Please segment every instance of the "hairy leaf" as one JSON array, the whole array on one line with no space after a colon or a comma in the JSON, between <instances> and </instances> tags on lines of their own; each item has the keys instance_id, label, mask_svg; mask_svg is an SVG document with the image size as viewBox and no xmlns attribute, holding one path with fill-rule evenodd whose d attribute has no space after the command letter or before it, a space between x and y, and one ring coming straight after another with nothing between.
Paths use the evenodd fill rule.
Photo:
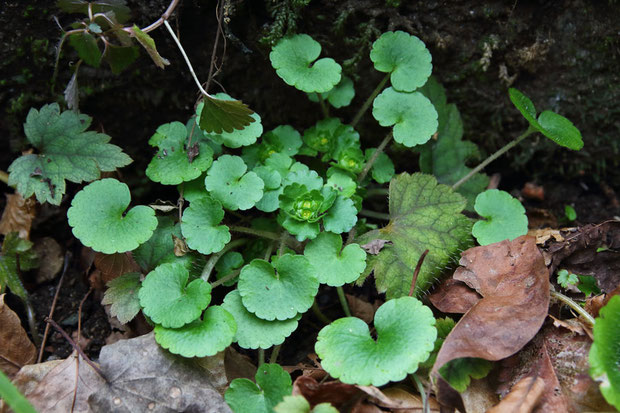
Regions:
<instances>
[{"instance_id":1,"label":"hairy leaf","mask_svg":"<svg viewBox=\"0 0 620 413\"><path fill-rule=\"evenodd\" d=\"M199 125L201 129L208 133L215 133L220 134L223 132L232 132L236 129L241 130L256 120L251 116L255 113L246 105L238 100L225 100L219 99L209 96L205 96L201 113Z\"/></svg>"}]
</instances>

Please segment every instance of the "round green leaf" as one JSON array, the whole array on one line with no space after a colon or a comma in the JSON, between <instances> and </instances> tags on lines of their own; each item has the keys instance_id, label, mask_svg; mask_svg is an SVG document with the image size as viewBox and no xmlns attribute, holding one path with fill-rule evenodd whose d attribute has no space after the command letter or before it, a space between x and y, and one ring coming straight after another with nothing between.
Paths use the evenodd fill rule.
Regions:
<instances>
[{"instance_id":1,"label":"round green leaf","mask_svg":"<svg viewBox=\"0 0 620 413\"><path fill-rule=\"evenodd\" d=\"M353 176L349 173L339 168L331 167L327 170L327 174L328 180L326 184L335 190L341 195L346 198L350 197L355 194L357 187L357 183Z\"/></svg>"},{"instance_id":2,"label":"round green leaf","mask_svg":"<svg viewBox=\"0 0 620 413\"><path fill-rule=\"evenodd\" d=\"M322 367L333 377L350 384L381 386L390 381L399 381L417 370L419 364L425 360L432 351L437 334L434 317L431 310L414 297L402 297L388 301L377 310L374 321L377 337L376 342L371 336L367 324L358 318L348 317L337 320L320 331L314 349L321 359Z\"/></svg>"},{"instance_id":3,"label":"round green leaf","mask_svg":"<svg viewBox=\"0 0 620 413\"><path fill-rule=\"evenodd\" d=\"M292 381L290 375L277 364L262 364L257 370L255 377L256 384L248 379L234 379L225 394L225 400L235 413L272 413L274 408L286 395L290 395L292 391Z\"/></svg>"},{"instance_id":4,"label":"round green leaf","mask_svg":"<svg viewBox=\"0 0 620 413\"><path fill-rule=\"evenodd\" d=\"M431 55L423 42L417 37L401 31L383 33L373 44L370 57L374 64L376 70L387 73L391 73L390 77L392 86L395 90L406 92L411 92L425 84L432 71Z\"/></svg>"},{"instance_id":5,"label":"round green leaf","mask_svg":"<svg viewBox=\"0 0 620 413\"><path fill-rule=\"evenodd\" d=\"M324 100L326 100L335 108L341 108L349 105L355 96L355 92L352 79L343 75L341 81L332 89L328 92L321 94ZM319 101L317 93L311 93L307 95L311 101L315 102Z\"/></svg>"},{"instance_id":6,"label":"round green leaf","mask_svg":"<svg viewBox=\"0 0 620 413\"><path fill-rule=\"evenodd\" d=\"M247 349L252 349L261 348L266 349L283 343L286 337L296 330L301 314L287 320L277 320L269 321L259 318L247 310L243 304L238 290L234 290L225 297L222 307L231 313L235 319L238 328L234 340L241 347Z\"/></svg>"},{"instance_id":7,"label":"round green leaf","mask_svg":"<svg viewBox=\"0 0 620 413\"><path fill-rule=\"evenodd\" d=\"M342 239L340 235L327 232L323 232L307 244L304 251L304 255L308 258L320 283L323 283L335 287L350 283L358 279L366 266L366 252L357 244L349 244L342 250Z\"/></svg>"},{"instance_id":8,"label":"round green leaf","mask_svg":"<svg viewBox=\"0 0 620 413\"><path fill-rule=\"evenodd\" d=\"M582 149L584 145L580 131L574 126L570 120L554 112L546 110L539 115L538 121L541 127L540 132L547 137L559 145L574 150L578 150Z\"/></svg>"},{"instance_id":9,"label":"round green leaf","mask_svg":"<svg viewBox=\"0 0 620 413\"><path fill-rule=\"evenodd\" d=\"M291 37L283 38L272 50L270 54L270 60L279 77L283 79L287 84L307 93L315 92L320 93L327 92L340 82L341 76L341 66L330 58L317 59L321 51L321 45L306 34L299 34Z\"/></svg>"},{"instance_id":10,"label":"round green leaf","mask_svg":"<svg viewBox=\"0 0 620 413\"><path fill-rule=\"evenodd\" d=\"M312 266L306 257L299 255L283 254L275 264L275 268L267 261L256 259L242 269L239 277L238 288L243 304L247 310L264 320L288 320L309 309L318 291L319 282L313 272Z\"/></svg>"},{"instance_id":11,"label":"round green leaf","mask_svg":"<svg viewBox=\"0 0 620 413\"><path fill-rule=\"evenodd\" d=\"M250 209L262 198L263 194L264 183L256 173L250 171L246 173L247 167L241 158L237 156L226 155L222 155L214 162L205 179L205 184L206 188L214 198L221 202L225 208L234 211L239 209L244 210Z\"/></svg>"},{"instance_id":12,"label":"round green leaf","mask_svg":"<svg viewBox=\"0 0 620 413\"><path fill-rule=\"evenodd\" d=\"M390 181L393 177L395 173L395 169L394 165L392 161L386 153L382 152L378 156L373 165L371 169L371 174L372 178L379 183L386 183ZM365 157L367 162L371 158L376 149L377 148L370 148L365 150Z\"/></svg>"},{"instance_id":13,"label":"round green leaf","mask_svg":"<svg viewBox=\"0 0 620 413\"><path fill-rule=\"evenodd\" d=\"M289 125L281 125L271 131L266 133L262 138L262 143L259 152L261 160L264 161L275 153L280 153L291 157L297 154L302 144L301 136L299 132Z\"/></svg>"},{"instance_id":14,"label":"round green leaf","mask_svg":"<svg viewBox=\"0 0 620 413\"><path fill-rule=\"evenodd\" d=\"M147 275L138 294L144 313L154 322L168 328L177 328L185 325L199 318L203 310L207 307L211 300L211 288L210 284L201 279L196 279L188 284L189 272L183 265L175 263L167 263L159 266Z\"/></svg>"},{"instance_id":15,"label":"round green leaf","mask_svg":"<svg viewBox=\"0 0 620 413\"><path fill-rule=\"evenodd\" d=\"M373 115L381 126L390 126L394 125L393 130L394 138L397 142L409 147L426 143L437 130L438 124L438 115L432 103L420 92L407 93L399 92L390 87L384 90L373 102Z\"/></svg>"},{"instance_id":16,"label":"round green leaf","mask_svg":"<svg viewBox=\"0 0 620 413\"><path fill-rule=\"evenodd\" d=\"M590 374L593 379L599 382L600 390L606 401L618 409L620 409L620 371L617 366L620 365L620 352L619 348L620 338L620 297L614 295L605 306L600 311L593 329L594 341L589 352Z\"/></svg>"},{"instance_id":17,"label":"round green leaf","mask_svg":"<svg viewBox=\"0 0 620 413\"><path fill-rule=\"evenodd\" d=\"M224 216L224 210L219 202L206 195L190 203L190 205L183 213L181 224L181 231L186 240L189 247L196 250L205 255L221 251L226 244L230 241L231 236L227 226L223 225L219 225Z\"/></svg>"},{"instance_id":18,"label":"round green leaf","mask_svg":"<svg viewBox=\"0 0 620 413\"><path fill-rule=\"evenodd\" d=\"M184 357L203 357L212 356L223 350L231 344L236 331L236 325L233 316L220 306L210 306L204 313L202 320L196 320L179 328L166 328L160 325L155 326L155 339L163 348L168 349L171 353L178 354Z\"/></svg>"},{"instance_id":19,"label":"round green leaf","mask_svg":"<svg viewBox=\"0 0 620 413\"><path fill-rule=\"evenodd\" d=\"M353 202L350 198L345 198L340 195L338 195L333 205L323 217L323 222L325 230L339 234L340 233L348 232L357 222L357 210Z\"/></svg>"},{"instance_id":20,"label":"round green leaf","mask_svg":"<svg viewBox=\"0 0 620 413\"><path fill-rule=\"evenodd\" d=\"M299 395L294 396L285 396L282 402L275 406L273 411L276 413L338 413L338 410L329 403L322 403L315 405L312 409L308 401L303 396Z\"/></svg>"},{"instance_id":21,"label":"round green leaf","mask_svg":"<svg viewBox=\"0 0 620 413\"><path fill-rule=\"evenodd\" d=\"M507 239L512 240L527 233L528 227L528 221L524 208L518 200L514 198L507 192L495 189L491 189L480 193L476 198L474 209L481 216L487 219L486 221L479 221L475 223L472 229L472 233L480 245L487 245Z\"/></svg>"},{"instance_id":22,"label":"round green leaf","mask_svg":"<svg viewBox=\"0 0 620 413\"><path fill-rule=\"evenodd\" d=\"M146 206L135 206L124 214L131 200L129 189L125 184L111 178L107 178L89 184L76 194L67 213L69 225L73 228L73 233L84 245L102 253L109 254L131 251L149 239L157 226L157 221L154 210Z\"/></svg>"},{"instance_id":23,"label":"round green leaf","mask_svg":"<svg viewBox=\"0 0 620 413\"><path fill-rule=\"evenodd\" d=\"M320 232L320 225L318 221L314 222L300 221L281 211L281 212L278 216L278 221L290 234L295 235L295 237L298 241L302 242L308 239L314 239Z\"/></svg>"},{"instance_id":24,"label":"round green leaf","mask_svg":"<svg viewBox=\"0 0 620 413\"><path fill-rule=\"evenodd\" d=\"M146 174L152 181L167 185L177 185L185 181L190 181L197 178L210 167L213 161L213 151L207 144L203 143L197 145L198 155L193 158L190 164L188 154L185 148L187 136L187 128L180 122L173 122L159 126L156 132L148 142L153 146L158 147L158 151L147 167Z\"/></svg>"}]
</instances>

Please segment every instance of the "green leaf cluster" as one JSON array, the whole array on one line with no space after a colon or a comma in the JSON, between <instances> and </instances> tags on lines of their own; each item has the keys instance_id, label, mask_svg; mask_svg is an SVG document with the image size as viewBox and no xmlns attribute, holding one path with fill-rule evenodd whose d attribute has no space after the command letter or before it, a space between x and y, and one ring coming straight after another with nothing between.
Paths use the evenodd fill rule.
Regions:
<instances>
[{"instance_id":1,"label":"green leaf cluster","mask_svg":"<svg viewBox=\"0 0 620 413\"><path fill-rule=\"evenodd\" d=\"M5 236L0 252L0 294L4 293L7 287L24 302L28 302L28 294L24 286L20 277L20 271L25 271L39 267L39 260L37 255L32 248L32 242L23 239L19 237L17 232L11 232Z\"/></svg>"},{"instance_id":2,"label":"green leaf cluster","mask_svg":"<svg viewBox=\"0 0 620 413\"><path fill-rule=\"evenodd\" d=\"M618 343L620 343L620 297L614 296L609 301L600 311L599 315L593 328L594 341L591 347L589 356L590 368L590 376L599 383L599 388L606 401L618 409L620 409L620 371L617 367L620 363L620 354L618 350Z\"/></svg>"}]
</instances>

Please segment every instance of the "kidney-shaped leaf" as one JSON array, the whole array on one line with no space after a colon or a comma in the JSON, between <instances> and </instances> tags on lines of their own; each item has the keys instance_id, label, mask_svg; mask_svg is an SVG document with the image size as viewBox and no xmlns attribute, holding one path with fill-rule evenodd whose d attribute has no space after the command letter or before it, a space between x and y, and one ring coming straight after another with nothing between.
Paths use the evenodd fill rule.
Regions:
<instances>
[{"instance_id":1,"label":"kidney-shaped leaf","mask_svg":"<svg viewBox=\"0 0 620 413\"><path fill-rule=\"evenodd\" d=\"M342 245L342 239L340 235L327 232L323 232L307 244L303 253L310 262L319 281L320 282L332 286L340 286L357 280L366 267L366 252L357 244L349 244L343 250Z\"/></svg>"},{"instance_id":2,"label":"kidney-shaped leaf","mask_svg":"<svg viewBox=\"0 0 620 413\"><path fill-rule=\"evenodd\" d=\"M265 320L286 320L294 317L299 313L303 313L311 307L319 286L319 282L314 274L312 266L306 257L299 255L283 254L275 264L275 268L267 261L256 259L242 269L239 277L238 286L244 307L256 316Z\"/></svg>"},{"instance_id":3,"label":"kidney-shaped leaf","mask_svg":"<svg viewBox=\"0 0 620 413\"><path fill-rule=\"evenodd\" d=\"M514 198L507 192L495 189L491 189L481 193L476 198L474 208L479 215L487 219L475 223L472 229L472 233L477 240L482 245L487 245L507 239L512 240L527 233L528 227L528 221L524 208L518 200Z\"/></svg>"},{"instance_id":4,"label":"kidney-shaped leaf","mask_svg":"<svg viewBox=\"0 0 620 413\"><path fill-rule=\"evenodd\" d=\"M225 395L225 400L235 413L272 413L274 408L286 395L290 395L292 391L292 381L290 375L277 364L262 364L258 369L255 376L256 383L244 378L233 380Z\"/></svg>"},{"instance_id":5,"label":"kidney-shaped leaf","mask_svg":"<svg viewBox=\"0 0 620 413\"><path fill-rule=\"evenodd\" d=\"M620 343L620 297L614 296L609 301L607 305L601 309L593 329L594 339L589 356L589 360L591 368L590 375L596 380L600 382L600 391L608 402L620 410L620 370L617 369L620 364L620 354L618 351L618 343Z\"/></svg>"},{"instance_id":6,"label":"kidney-shaped leaf","mask_svg":"<svg viewBox=\"0 0 620 413\"><path fill-rule=\"evenodd\" d=\"M154 329L156 341L164 348L168 349L171 353L178 354L184 357L203 357L212 356L223 350L231 344L235 335L237 327L233 316L227 311L219 306L211 306L204 312L202 320L198 319L180 328L166 328L158 324Z\"/></svg>"},{"instance_id":7,"label":"kidney-shaped leaf","mask_svg":"<svg viewBox=\"0 0 620 413\"><path fill-rule=\"evenodd\" d=\"M189 272L183 265L175 263L167 263L159 266L147 275L138 294L143 311L151 320L165 327L176 328L183 326L199 318L203 310L207 307L211 300L211 288L210 284L201 279L192 280L188 285Z\"/></svg>"},{"instance_id":8,"label":"kidney-shaped leaf","mask_svg":"<svg viewBox=\"0 0 620 413\"><path fill-rule=\"evenodd\" d=\"M391 73L390 77L392 86L395 90L406 92L411 92L424 85L432 71L431 55L423 42L417 37L401 31L383 33L373 44L370 57L374 64L376 70L387 73Z\"/></svg>"},{"instance_id":9,"label":"kidney-shaped leaf","mask_svg":"<svg viewBox=\"0 0 620 413\"><path fill-rule=\"evenodd\" d=\"M306 34L300 34L282 39L272 50L270 54L270 60L279 77L283 79L286 83L308 93L314 92L321 93L327 92L340 82L341 76L341 66L330 58L317 59L321 52L321 45Z\"/></svg>"},{"instance_id":10,"label":"kidney-shaped leaf","mask_svg":"<svg viewBox=\"0 0 620 413\"><path fill-rule=\"evenodd\" d=\"M227 226L223 225L219 225L224 216L224 211L220 203L206 195L191 202L190 205L183 213L181 224L181 231L186 240L189 247L198 251L203 254L209 254L221 251L230 240L231 236Z\"/></svg>"},{"instance_id":11,"label":"kidney-shaped leaf","mask_svg":"<svg viewBox=\"0 0 620 413\"><path fill-rule=\"evenodd\" d=\"M337 320L320 331L314 349L321 359L322 366L331 376L345 383L353 384L381 386L390 381L399 381L417 370L419 364L428 358L433 348L437 333L432 311L418 300L412 297L403 297L388 301L377 310L374 321L377 335L376 342L371 336L367 324L358 318L348 317Z\"/></svg>"},{"instance_id":12,"label":"kidney-shaped leaf","mask_svg":"<svg viewBox=\"0 0 620 413\"><path fill-rule=\"evenodd\" d=\"M73 233L84 245L102 253L109 254L131 251L135 249L150 238L158 224L154 210L146 206L135 206L124 214L131 200L129 188L124 184L115 179L108 178L90 183L75 195L67 214L69 224L73 229Z\"/></svg>"},{"instance_id":13,"label":"kidney-shaped leaf","mask_svg":"<svg viewBox=\"0 0 620 413\"><path fill-rule=\"evenodd\" d=\"M209 170L205 182L206 188L214 198L221 202L225 208L234 211L239 209L244 210L250 209L262 198L263 194L264 183L260 177L255 173L251 171L246 173L247 167L242 158L230 155L222 155L217 159Z\"/></svg>"},{"instance_id":14,"label":"kidney-shaped leaf","mask_svg":"<svg viewBox=\"0 0 620 413\"><path fill-rule=\"evenodd\" d=\"M437 130L438 124L438 116L436 111L430 100L421 93L417 92L409 93L399 92L390 87L384 90L373 102L373 115L381 126L390 126L394 125L393 130L394 138L397 142L409 147L426 143Z\"/></svg>"}]
</instances>

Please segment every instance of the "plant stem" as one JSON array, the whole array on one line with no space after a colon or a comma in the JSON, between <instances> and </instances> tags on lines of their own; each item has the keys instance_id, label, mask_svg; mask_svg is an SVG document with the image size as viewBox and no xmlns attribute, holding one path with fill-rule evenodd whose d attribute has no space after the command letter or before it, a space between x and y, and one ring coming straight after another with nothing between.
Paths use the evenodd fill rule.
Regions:
<instances>
[{"instance_id":1,"label":"plant stem","mask_svg":"<svg viewBox=\"0 0 620 413\"><path fill-rule=\"evenodd\" d=\"M369 96L351 122L351 126L355 127L370 106L376 97L381 91L387 82L389 78L390 74L388 73L381 81L373 91L370 96Z\"/></svg>"},{"instance_id":2,"label":"plant stem","mask_svg":"<svg viewBox=\"0 0 620 413\"><path fill-rule=\"evenodd\" d=\"M270 357L270 363L276 363L280 350L281 346L281 344L273 347Z\"/></svg>"},{"instance_id":3,"label":"plant stem","mask_svg":"<svg viewBox=\"0 0 620 413\"><path fill-rule=\"evenodd\" d=\"M259 367L263 364L265 363L265 350L261 348L259 348L258 351L258 365Z\"/></svg>"},{"instance_id":4,"label":"plant stem","mask_svg":"<svg viewBox=\"0 0 620 413\"><path fill-rule=\"evenodd\" d=\"M232 249L242 245L248 242L248 238L242 238L233 241L226 245L222 250L217 253L211 255L211 256L205 265L201 274L201 278L206 282L207 282L213 269L220 258L227 252Z\"/></svg>"},{"instance_id":5,"label":"plant stem","mask_svg":"<svg viewBox=\"0 0 620 413\"><path fill-rule=\"evenodd\" d=\"M283 231L281 236L278 251L278 257L282 256L286 247L289 236L288 235L285 231Z\"/></svg>"},{"instance_id":6,"label":"plant stem","mask_svg":"<svg viewBox=\"0 0 620 413\"><path fill-rule=\"evenodd\" d=\"M324 99L321 93L316 93L318 97L318 99L324 118L328 118L329 116L329 109L326 104Z\"/></svg>"},{"instance_id":7,"label":"plant stem","mask_svg":"<svg viewBox=\"0 0 620 413\"><path fill-rule=\"evenodd\" d=\"M483 169L489 164L519 143L524 139L536 131L530 126L525 132L512 141L507 144L491 155L481 163L473 169L466 175L454 184L452 185L452 189L455 190L470 179L470 178Z\"/></svg>"},{"instance_id":8,"label":"plant stem","mask_svg":"<svg viewBox=\"0 0 620 413\"><path fill-rule=\"evenodd\" d=\"M344 312L347 317L351 317L351 313L348 305L344 291L341 285L340 287L336 287L338 295L338 297Z\"/></svg>"},{"instance_id":9,"label":"plant stem","mask_svg":"<svg viewBox=\"0 0 620 413\"><path fill-rule=\"evenodd\" d=\"M420 393L423 407L423 412L427 411L428 402L425 391L424 386L419 377L415 374L409 374L410 377L414 383L419 393Z\"/></svg>"},{"instance_id":10,"label":"plant stem","mask_svg":"<svg viewBox=\"0 0 620 413\"><path fill-rule=\"evenodd\" d=\"M180 0L172 0L166 10L159 19L154 22L145 28L141 29L142 32L147 33L154 30L159 27L167 21L177 6ZM131 34L131 28L127 27L123 29Z\"/></svg>"},{"instance_id":11,"label":"plant stem","mask_svg":"<svg viewBox=\"0 0 620 413\"><path fill-rule=\"evenodd\" d=\"M560 301L568 306L572 309L588 323L590 327L593 327L595 323L595 319L584 309L577 303L567 296L555 291L550 291L550 296Z\"/></svg>"},{"instance_id":12,"label":"plant stem","mask_svg":"<svg viewBox=\"0 0 620 413\"><path fill-rule=\"evenodd\" d=\"M325 324L330 324L331 320L327 317L325 315L320 309L316 301L315 299L311 308L314 314L317 318Z\"/></svg>"},{"instance_id":13,"label":"plant stem","mask_svg":"<svg viewBox=\"0 0 620 413\"><path fill-rule=\"evenodd\" d=\"M365 198L384 196L388 196L389 194L389 189L387 188L373 188L366 191Z\"/></svg>"},{"instance_id":14,"label":"plant stem","mask_svg":"<svg viewBox=\"0 0 620 413\"><path fill-rule=\"evenodd\" d=\"M392 139L394 134L390 131L383 140L377 149L373 153L370 159L368 160L363 169L358 176L357 181L358 183L362 181L366 176L379 156L384 150L385 148Z\"/></svg>"},{"instance_id":15,"label":"plant stem","mask_svg":"<svg viewBox=\"0 0 620 413\"><path fill-rule=\"evenodd\" d=\"M1 181L8 185L8 181L9 175L5 172L0 170L0 181Z\"/></svg>"},{"instance_id":16,"label":"plant stem","mask_svg":"<svg viewBox=\"0 0 620 413\"><path fill-rule=\"evenodd\" d=\"M216 281L212 283L211 284L212 289L217 287L230 280L233 279L239 275L241 271L241 269L237 269Z\"/></svg>"},{"instance_id":17,"label":"plant stem","mask_svg":"<svg viewBox=\"0 0 620 413\"><path fill-rule=\"evenodd\" d=\"M427 248L421 255L417 263L412 279L410 290L408 295L411 297L413 295L415 288L418 276L421 269L421 267L426 256L429 252Z\"/></svg>"},{"instance_id":18,"label":"plant stem","mask_svg":"<svg viewBox=\"0 0 620 413\"><path fill-rule=\"evenodd\" d=\"M383 220L390 220L390 218L389 214L385 213L378 212L370 210L369 210L364 209L360 210L359 215L368 217L373 218L375 218Z\"/></svg>"},{"instance_id":19,"label":"plant stem","mask_svg":"<svg viewBox=\"0 0 620 413\"><path fill-rule=\"evenodd\" d=\"M236 226L229 226L229 230L235 232L243 233L276 241L281 239L278 233L254 229L246 227Z\"/></svg>"}]
</instances>

